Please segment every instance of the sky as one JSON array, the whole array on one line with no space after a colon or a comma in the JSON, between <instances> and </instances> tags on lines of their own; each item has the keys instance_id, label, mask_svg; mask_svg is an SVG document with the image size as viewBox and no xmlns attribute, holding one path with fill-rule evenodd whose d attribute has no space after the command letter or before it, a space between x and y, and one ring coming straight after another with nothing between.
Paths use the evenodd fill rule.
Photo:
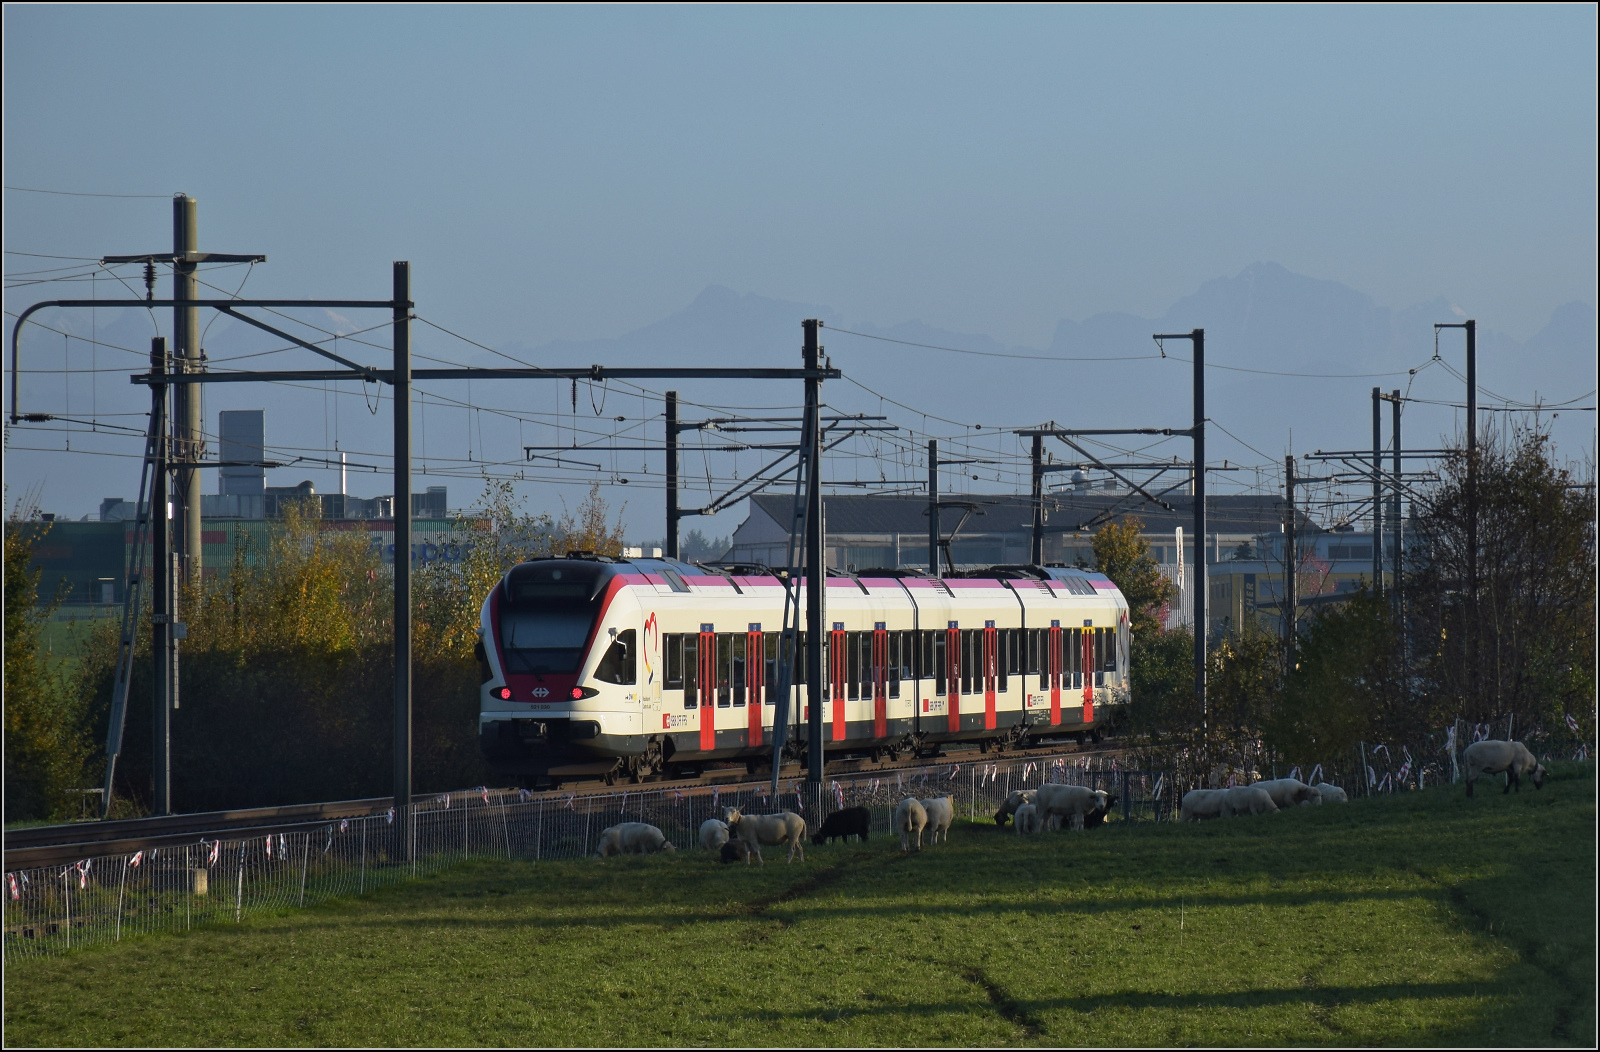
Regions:
<instances>
[{"instance_id":1,"label":"sky","mask_svg":"<svg viewBox=\"0 0 1600 1052\"><path fill-rule=\"evenodd\" d=\"M831 308L885 327L911 321L1021 346L1045 347L1059 322L1115 310L1154 317L1207 281L1262 261L1347 285L1394 309L1440 297L1518 341L1534 335L1562 303L1596 303L1596 15L1593 6L997 7L12 7L5 8L4 180L7 187L153 197L78 197L6 191L3 240L9 253L88 257L165 248L172 192L198 197L202 249L268 254L247 288L260 296L385 296L390 260L412 260L415 297L434 320L494 347L617 337L682 309L709 285ZM8 457L12 489L41 479L72 516L96 507L100 493L62 493L49 459ZM44 260L7 254L7 311L64 290L10 278Z\"/></svg>"}]
</instances>

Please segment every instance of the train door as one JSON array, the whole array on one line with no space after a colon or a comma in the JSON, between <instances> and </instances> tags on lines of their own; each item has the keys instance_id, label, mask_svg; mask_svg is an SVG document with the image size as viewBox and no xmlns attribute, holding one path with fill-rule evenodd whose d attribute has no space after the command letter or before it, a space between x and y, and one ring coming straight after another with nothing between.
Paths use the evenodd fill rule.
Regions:
<instances>
[{"instance_id":1,"label":"train door","mask_svg":"<svg viewBox=\"0 0 1600 1052\"><path fill-rule=\"evenodd\" d=\"M880 740L888 736L887 718L888 694L889 636L884 621L874 623L871 669L873 687L874 737Z\"/></svg>"},{"instance_id":2,"label":"train door","mask_svg":"<svg viewBox=\"0 0 1600 1052\"><path fill-rule=\"evenodd\" d=\"M1046 647L1046 673L1050 696L1050 725L1059 725L1061 721L1062 663L1063 652L1062 641L1062 631L1059 620L1052 620L1047 632Z\"/></svg>"},{"instance_id":3,"label":"train door","mask_svg":"<svg viewBox=\"0 0 1600 1052\"><path fill-rule=\"evenodd\" d=\"M1093 694L1096 632L1092 620L1086 620L1082 635L1082 655L1083 705L1082 720L1086 723L1093 722L1093 711L1094 698Z\"/></svg>"},{"instance_id":4,"label":"train door","mask_svg":"<svg viewBox=\"0 0 1600 1052\"><path fill-rule=\"evenodd\" d=\"M945 652L947 667L946 671L947 689L947 728L950 733L960 733L960 695L962 664L962 641L958 621L948 621Z\"/></svg>"},{"instance_id":5,"label":"train door","mask_svg":"<svg viewBox=\"0 0 1600 1052\"><path fill-rule=\"evenodd\" d=\"M998 630L994 621L986 619L981 641L981 669L983 681L984 709L984 728L989 731L996 728L997 720Z\"/></svg>"},{"instance_id":6,"label":"train door","mask_svg":"<svg viewBox=\"0 0 1600 1052\"><path fill-rule=\"evenodd\" d=\"M716 749L716 710L717 706L716 689L717 682L716 642L713 625L701 623L697 650L698 712L699 716L700 750L709 751Z\"/></svg>"},{"instance_id":7,"label":"train door","mask_svg":"<svg viewBox=\"0 0 1600 1052\"><path fill-rule=\"evenodd\" d=\"M830 697L832 709L832 726L831 741L842 741L846 733L846 693L849 680L847 633L842 622L834 622L830 640Z\"/></svg>"},{"instance_id":8,"label":"train door","mask_svg":"<svg viewBox=\"0 0 1600 1052\"><path fill-rule=\"evenodd\" d=\"M763 706L762 702L764 691L765 651L763 635L760 623L750 623L747 630L745 651L747 656L745 666L748 729L747 744L753 748L763 745Z\"/></svg>"}]
</instances>

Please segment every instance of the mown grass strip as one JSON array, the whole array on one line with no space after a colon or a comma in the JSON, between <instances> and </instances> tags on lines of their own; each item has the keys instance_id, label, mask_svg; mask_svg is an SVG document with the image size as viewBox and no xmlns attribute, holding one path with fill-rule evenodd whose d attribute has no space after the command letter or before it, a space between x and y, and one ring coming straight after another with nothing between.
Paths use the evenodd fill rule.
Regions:
<instances>
[{"instance_id":1,"label":"mown grass strip","mask_svg":"<svg viewBox=\"0 0 1600 1052\"><path fill-rule=\"evenodd\" d=\"M145 938L9 969L4 1000L9 1044L710 1045L1331 1044L1594 1045L1595 783L1593 765L1570 765L1541 791L1467 799L1449 788L1252 819L1187 826L1109 824L1097 831L1024 838L983 825L958 825L949 844L904 857L890 838L809 850L807 863L722 866L701 853L540 864L475 862L361 899L183 935Z\"/></svg>"}]
</instances>

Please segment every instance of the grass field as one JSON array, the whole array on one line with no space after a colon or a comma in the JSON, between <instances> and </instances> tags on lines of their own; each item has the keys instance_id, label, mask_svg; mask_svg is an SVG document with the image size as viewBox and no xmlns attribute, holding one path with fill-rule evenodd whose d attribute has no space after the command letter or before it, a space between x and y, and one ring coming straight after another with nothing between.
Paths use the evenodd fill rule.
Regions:
<instances>
[{"instance_id":1,"label":"grass field","mask_svg":"<svg viewBox=\"0 0 1600 1052\"><path fill-rule=\"evenodd\" d=\"M1542 792L1484 792L1469 802L1457 788L1196 826L1110 824L1099 830L1022 839L988 825L958 825L950 842L906 858L886 839L814 849L804 865L719 866L700 853L563 863L473 863L359 900L177 936L152 937L9 968L4 991L7 1045L651 1045L1354 1044L1595 1045L1595 778L1593 764L1564 767Z\"/></svg>"}]
</instances>

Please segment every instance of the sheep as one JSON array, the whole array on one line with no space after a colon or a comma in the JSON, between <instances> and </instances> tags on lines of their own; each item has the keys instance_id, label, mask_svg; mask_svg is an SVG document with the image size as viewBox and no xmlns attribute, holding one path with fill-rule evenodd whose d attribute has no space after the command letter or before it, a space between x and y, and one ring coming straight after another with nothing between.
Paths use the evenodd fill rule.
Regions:
<instances>
[{"instance_id":1,"label":"sheep","mask_svg":"<svg viewBox=\"0 0 1600 1052\"><path fill-rule=\"evenodd\" d=\"M995 823L1002 826L1025 803L1030 804L1034 802L1036 790L1013 790L1008 795L1007 799L994 816Z\"/></svg>"},{"instance_id":2,"label":"sheep","mask_svg":"<svg viewBox=\"0 0 1600 1052\"><path fill-rule=\"evenodd\" d=\"M1077 828L1083 828L1085 815L1097 810L1105 811L1110 809L1106 792L1079 786L1046 783L1037 789L1034 804L1045 827L1059 827L1054 820L1059 819L1066 820Z\"/></svg>"},{"instance_id":3,"label":"sheep","mask_svg":"<svg viewBox=\"0 0 1600 1052\"><path fill-rule=\"evenodd\" d=\"M626 822L606 828L601 832L595 857L604 858L619 854L652 854L660 851L671 852L676 851L675 846L667 840L660 829L651 824L639 822Z\"/></svg>"},{"instance_id":4,"label":"sheep","mask_svg":"<svg viewBox=\"0 0 1600 1052\"><path fill-rule=\"evenodd\" d=\"M1319 805L1323 802L1320 794L1314 788L1294 778L1282 778L1255 783L1254 787L1265 790L1279 809L1302 805Z\"/></svg>"},{"instance_id":5,"label":"sheep","mask_svg":"<svg viewBox=\"0 0 1600 1052\"><path fill-rule=\"evenodd\" d=\"M1029 835L1039 832L1040 824L1037 810L1034 804L1026 801L1016 808L1014 815L1014 825L1017 835Z\"/></svg>"},{"instance_id":6,"label":"sheep","mask_svg":"<svg viewBox=\"0 0 1600 1052\"><path fill-rule=\"evenodd\" d=\"M1318 793L1323 803L1336 803L1343 804L1348 803L1348 797L1344 789L1336 785L1324 782L1319 782L1313 787Z\"/></svg>"},{"instance_id":7,"label":"sheep","mask_svg":"<svg viewBox=\"0 0 1600 1052\"><path fill-rule=\"evenodd\" d=\"M724 822L714 818L704 820L699 829L698 838L700 846L704 849L712 851L717 851L730 840L729 826Z\"/></svg>"},{"instance_id":8,"label":"sheep","mask_svg":"<svg viewBox=\"0 0 1600 1052\"><path fill-rule=\"evenodd\" d=\"M820 828L811 837L813 843L817 845L825 844L831 839L845 839L852 835L857 836L863 842L867 839L870 822L870 811L865 807L859 806L838 810L828 815Z\"/></svg>"},{"instance_id":9,"label":"sheep","mask_svg":"<svg viewBox=\"0 0 1600 1052\"><path fill-rule=\"evenodd\" d=\"M1473 796L1474 783L1481 775L1507 773L1505 794L1516 788L1519 793L1522 776L1526 775L1530 777L1536 789L1541 789L1548 771L1521 742L1494 740L1476 741L1466 747L1462 755L1468 797Z\"/></svg>"},{"instance_id":10,"label":"sheep","mask_svg":"<svg viewBox=\"0 0 1600 1052\"><path fill-rule=\"evenodd\" d=\"M1238 815L1257 815L1277 812L1278 808L1271 796L1264 788L1253 786L1236 786L1223 791L1223 796L1220 810L1222 817L1226 818Z\"/></svg>"},{"instance_id":11,"label":"sheep","mask_svg":"<svg viewBox=\"0 0 1600 1052\"><path fill-rule=\"evenodd\" d=\"M1180 820L1188 822L1221 817L1223 798L1227 791L1223 789L1203 789L1191 790L1182 797L1180 808Z\"/></svg>"},{"instance_id":12,"label":"sheep","mask_svg":"<svg viewBox=\"0 0 1600 1052\"><path fill-rule=\"evenodd\" d=\"M903 853L911 850L912 835L916 836L916 850L921 851L921 838L928 821L927 813L921 802L915 798L907 797L898 804L894 814L894 827L900 834Z\"/></svg>"},{"instance_id":13,"label":"sheep","mask_svg":"<svg viewBox=\"0 0 1600 1052\"><path fill-rule=\"evenodd\" d=\"M954 809L951 797L949 795L920 800L927 817L927 827L931 835L931 843L937 843L942 832L946 843L948 842L948 831L953 821Z\"/></svg>"},{"instance_id":14,"label":"sheep","mask_svg":"<svg viewBox=\"0 0 1600 1052\"><path fill-rule=\"evenodd\" d=\"M735 863L748 860L749 851L743 841L734 839L722 844L720 848L720 862L725 863Z\"/></svg>"},{"instance_id":15,"label":"sheep","mask_svg":"<svg viewBox=\"0 0 1600 1052\"><path fill-rule=\"evenodd\" d=\"M794 812L782 812L777 814L744 816L737 808L725 809L724 818L733 836L737 836L763 866L765 862L760 850L762 845L773 846L787 843L790 848L788 861L792 862L797 850L803 863L804 855L802 840L806 833L806 821Z\"/></svg>"}]
</instances>

